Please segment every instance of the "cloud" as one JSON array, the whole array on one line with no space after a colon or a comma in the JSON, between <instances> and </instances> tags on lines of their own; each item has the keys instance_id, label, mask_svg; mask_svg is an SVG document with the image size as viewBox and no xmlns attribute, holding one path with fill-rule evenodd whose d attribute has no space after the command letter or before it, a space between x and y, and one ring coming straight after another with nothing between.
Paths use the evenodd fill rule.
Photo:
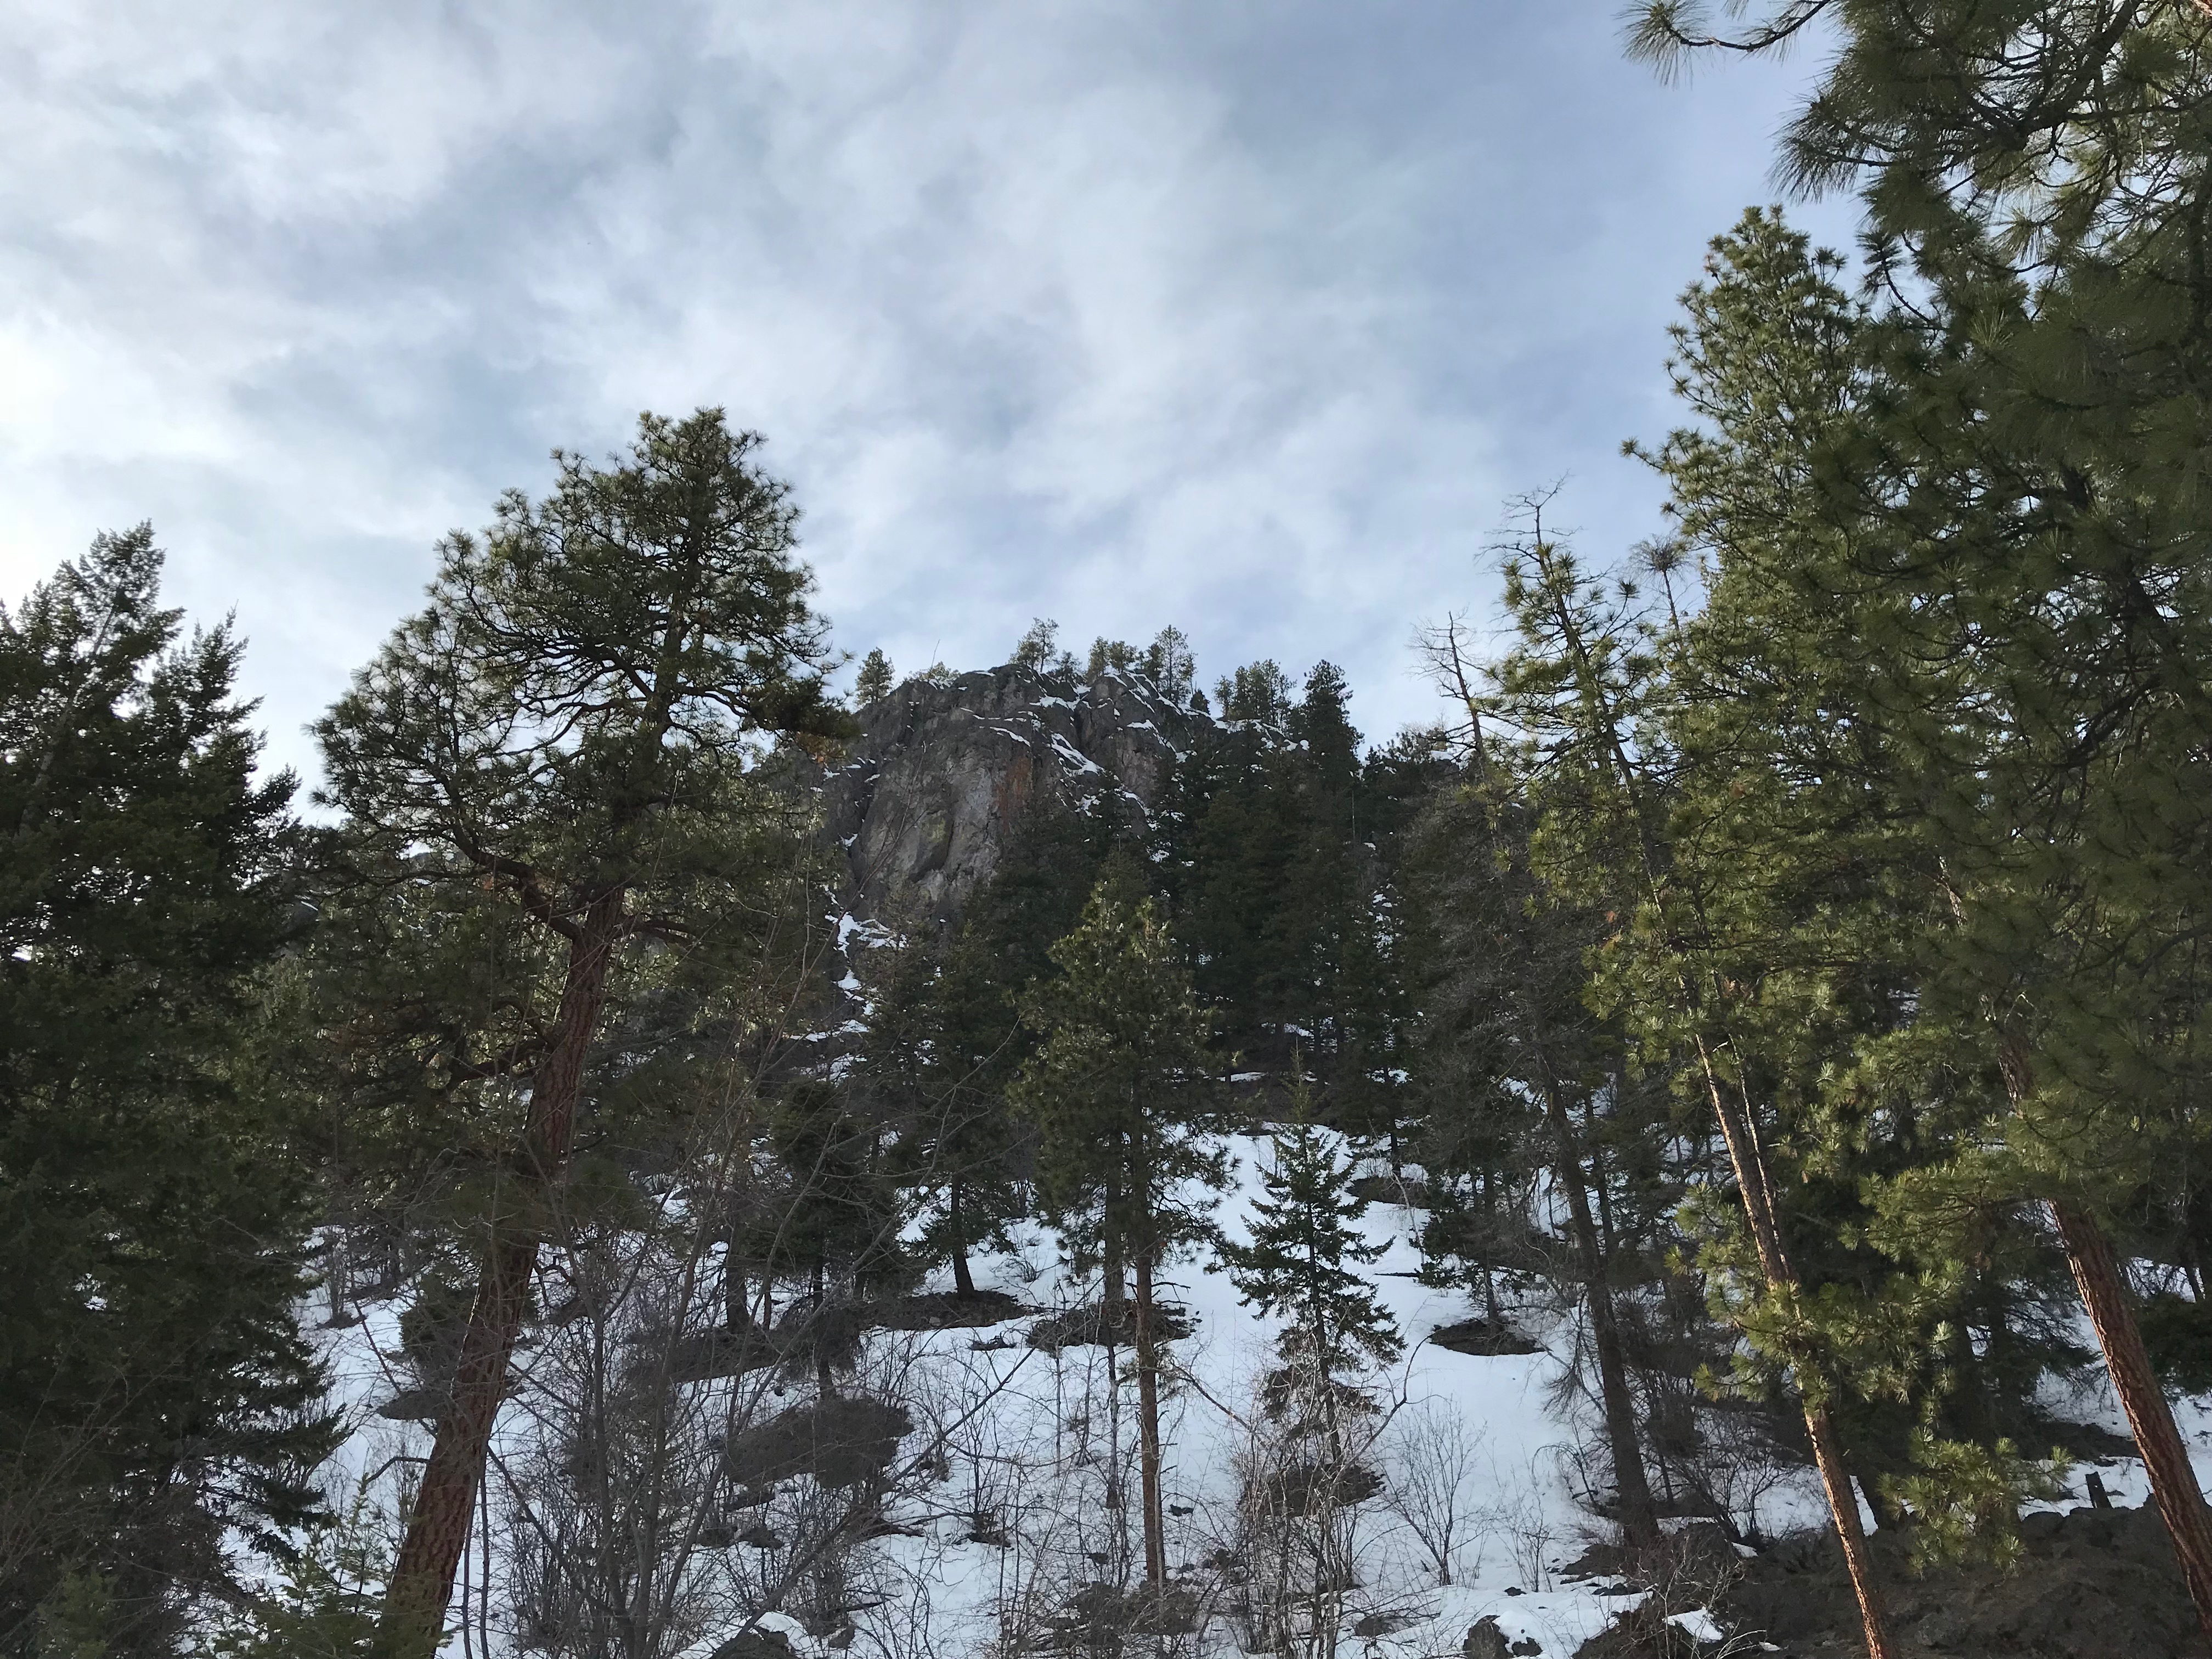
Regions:
<instances>
[{"instance_id":1,"label":"cloud","mask_svg":"<svg viewBox=\"0 0 2212 1659\"><path fill-rule=\"evenodd\" d=\"M801 6L397 5L372 10L204 4L24 9L0 63L0 137L17 161L0 207L0 589L19 591L103 527L152 517L173 555L173 591L201 614L238 609L279 759L312 763L300 730L413 599L444 528L481 520L500 488L543 485L550 447L614 448L638 410L718 403L763 432L807 508L807 543L842 642L910 665L997 660L1032 615L1056 615L1073 637L1185 627L1209 673L1258 655L1346 664L1372 732L1425 712L1404 647L1416 623L1487 592L1476 560L1504 496L1559 474L1596 556L1648 530L1655 493L1613 448L1665 422L1661 328L1705 240L1765 190L1766 138L1808 64L1730 71L1684 92L1620 62L1608 8L1380 0L1373 6L874 1Z\"/></svg>"}]
</instances>

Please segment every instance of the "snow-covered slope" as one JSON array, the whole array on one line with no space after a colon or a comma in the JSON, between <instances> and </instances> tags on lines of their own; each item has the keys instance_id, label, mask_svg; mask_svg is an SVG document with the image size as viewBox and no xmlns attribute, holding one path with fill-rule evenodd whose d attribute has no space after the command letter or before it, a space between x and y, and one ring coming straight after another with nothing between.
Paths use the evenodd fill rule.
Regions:
<instances>
[{"instance_id":1,"label":"snow-covered slope","mask_svg":"<svg viewBox=\"0 0 2212 1659\"><path fill-rule=\"evenodd\" d=\"M1025 1334L1039 1317L1080 1303L1084 1287L1066 1281L1049 1233L1030 1227L1011 1251L976 1258L977 1280L1037 1310L996 1327L871 1334L860 1374L901 1394L916 1424L901 1453L933 1461L933 1478L901 1487L883 1517L899 1527L856 1552L853 1631L811 1636L798 1618L773 1613L757 1623L811 1659L828 1659L834 1641L888 1656L1003 1653L1006 1633L1042 1628L1082 1579L1110 1577L1124 1561L1136 1510L1108 1512L1100 1501L1105 1445L1133 1446L1130 1388L1115 1407L1106 1388L1103 1348L1030 1346ZM1450 1553L1450 1583L1386 1491L1347 1516L1358 1581L1342 1597L1340 1650L1383 1659L1460 1654L1470 1627L1491 1620L1513 1652L1567 1656L1641 1597L1612 1580L1565 1571L1607 1529L1576 1492L1576 1449L1597 1438L1553 1388L1578 1335L1572 1316L1525 1304L1514 1310L1523 1332L1545 1345L1533 1354L1472 1356L1428 1344L1429 1334L1471 1313L1464 1296L1425 1288L1414 1276L1418 1211L1376 1203L1362 1224L1384 1252L1368 1272L1409 1346L1402 1364L1372 1381L1382 1406L1366 1459L1396 1477L1413 1462L1456 1469L1459 1534ZM1220 1570L1258 1418L1253 1398L1276 1332L1246 1306L1211 1255L1178 1261L1164 1275L1164 1297L1188 1310L1194 1330L1173 1347L1177 1370L1164 1420L1170 1565L1197 1590L1200 1630L1176 1638L1179 1651L1234 1654L1245 1636L1231 1576ZM361 1323L325 1334L342 1398L361 1423L331 1474L335 1491L368 1476L388 1502L428 1431L373 1415L397 1389L397 1304L370 1304ZM1780 1468L1736 1524L1769 1536L1820 1525L1819 1491L1809 1470ZM1214 1219L1231 1238L1243 1238L1267 1144L1241 1138L1231 1144L1232 1178L1213 1201ZM489 1619L494 1652L519 1651L501 1613L503 1530L495 1527ZM2100 1470L2118 1503L2141 1503L2147 1492L2139 1463L2115 1459ZM2183 1416L2203 1476L2212 1475L2212 1422L2201 1402L2185 1402ZM2069 1414L2119 1425L2110 1396L2094 1388L2067 1402ZM479 1546L471 1547L471 1588L482 1607L484 1567ZM707 1659L727 1637L715 1630L688 1650Z\"/></svg>"}]
</instances>

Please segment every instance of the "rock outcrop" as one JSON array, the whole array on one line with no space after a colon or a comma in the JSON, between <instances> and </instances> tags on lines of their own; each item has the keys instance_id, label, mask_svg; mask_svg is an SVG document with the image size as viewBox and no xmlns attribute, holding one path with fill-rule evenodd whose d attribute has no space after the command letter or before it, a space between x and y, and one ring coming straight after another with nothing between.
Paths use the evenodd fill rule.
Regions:
<instances>
[{"instance_id":1,"label":"rock outcrop","mask_svg":"<svg viewBox=\"0 0 2212 1659\"><path fill-rule=\"evenodd\" d=\"M1087 683L1012 664L959 676L945 684L913 679L859 712L860 734L843 761L823 778L826 829L845 854L848 874L848 908L855 921L900 927L951 922L997 868L1029 811L1048 800L1083 812L1150 811L1203 715L1172 707L1139 678L1110 669Z\"/></svg>"}]
</instances>

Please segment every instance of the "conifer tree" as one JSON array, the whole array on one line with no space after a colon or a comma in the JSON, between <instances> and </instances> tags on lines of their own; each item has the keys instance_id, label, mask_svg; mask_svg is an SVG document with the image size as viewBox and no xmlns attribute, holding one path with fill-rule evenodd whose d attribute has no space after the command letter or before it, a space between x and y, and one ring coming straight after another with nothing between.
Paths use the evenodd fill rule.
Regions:
<instances>
[{"instance_id":1,"label":"conifer tree","mask_svg":"<svg viewBox=\"0 0 2212 1659\"><path fill-rule=\"evenodd\" d=\"M1132 1273L1147 1580L1156 1589L1166 1582L1159 1418L1158 1315L1154 1298L1154 1273L1177 1250L1211 1236L1209 1195L1225 1176L1214 1122L1207 1020L1195 1000L1175 944L1151 899L1135 896L1127 874L1100 882L1076 927L1050 951L1061 974L1033 992L1024 1016L1042 1039L1013 1090L1016 1106L1036 1128L1039 1194L1079 1261L1126 1264Z\"/></svg>"},{"instance_id":2,"label":"conifer tree","mask_svg":"<svg viewBox=\"0 0 2212 1659\"><path fill-rule=\"evenodd\" d=\"M834 1372L852 1365L860 1329L858 1309L872 1278L898 1273L902 1216L896 1193L881 1155L878 1134L854 1115L836 1086L809 1080L793 1085L775 1105L766 1137L783 1185L775 1219L773 1255L807 1276L809 1302L796 1332L812 1364L821 1398L835 1395Z\"/></svg>"},{"instance_id":3,"label":"conifer tree","mask_svg":"<svg viewBox=\"0 0 2212 1659\"><path fill-rule=\"evenodd\" d=\"M1610 917L1614 933L1589 953L1594 967L1632 955L1619 947L1636 939L1662 939L1666 994L1650 1006L1672 1015L1674 1037L1692 1063L1687 1069L1723 1139L1765 1297L1750 1328L1785 1366L1802 1406L1807 1429L1857 1599L1872 1659L1890 1659L1885 1597L1875 1578L1853 1484L1829 1399L1837 1382L1830 1357L1799 1315L1803 1283L1786 1231L1759 1091L1742 1034L1729 1023L1740 988L1701 924L1693 895L1672 878L1665 793L1652 779L1668 760L1650 703L1662 691L1649 635L1633 617L1634 591L1585 580L1569 550L1545 535L1540 515L1505 562L1505 593L1518 625L1521 643L1498 667L1497 712L1522 733L1529 760L1573 786L1541 805L1529 840L1531 872L1549 888ZM1617 1012L1636 1012L1624 998L1599 992L1598 1005Z\"/></svg>"},{"instance_id":4,"label":"conifer tree","mask_svg":"<svg viewBox=\"0 0 2212 1659\"><path fill-rule=\"evenodd\" d=\"M1288 725L1293 683L1273 659L1264 659L1239 667L1217 683L1216 696L1224 721L1249 722L1279 727Z\"/></svg>"},{"instance_id":5,"label":"conifer tree","mask_svg":"<svg viewBox=\"0 0 2212 1659\"><path fill-rule=\"evenodd\" d=\"M1195 668L1190 641L1181 629L1171 624L1163 629L1146 648L1141 663L1145 672L1155 689L1170 704L1180 707L1187 703L1192 693Z\"/></svg>"},{"instance_id":6,"label":"conifer tree","mask_svg":"<svg viewBox=\"0 0 2212 1659\"><path fill-rule=\"evenodd\" d=\"M1490 1179L1519 1164L1549 1169L1564 1206L1589 1316L1624 1541L1640 1554L1656 1547L1661 1535L1638 1434L1613 1263L1622 1243L1609 1219L1614 1205L1603 1154L1602 1100L1625 1116L1626 1041L1620 1020L1596 1017L1589 1005L1589 955L1606 936L1605 908L1619 909L1617 846L1581 838L1606 775L1587 769L1588 754L1547 722L1541 708L1557 642L1546 619L1522 611L1524 647L1499 665L1501 712L1528 732L1525 746L1493 752L1477 732L1474 782L1440 808L1438 822L1456 830L1447 870L1429 872L1432 901L1447 913L1431 924L1429 1053L1474 1100L1431 1127L1424 1158L1434 1156L1439 1176L1467 1171L1472 1154L1485 1200ZM1431 1222L1430 1259L1476 1247L1486 1268L1489 1216L1454 1217L1449 1202ZM1567 574L1559 553L1538 536L1512 556L1508 588L1527 604L1528 579ZM1612 618L1589 630L1609 641L1599 653L1611 659L1625 640ZM1486 1313L1497 1323L1496 1299L1486 1290Z\"/></svg>"},{"instance_id":7,"label":"conifer tree","mask_svg":"<svg viewBox=\"0 0 2212 1659\"><path fill-rule=\"evenodd\" d=\"M1342 1461L1344 1419L1373 1412L1373 1401L1356 1381L1364 1372L1395 1361L1404 1347L1393 1319L1357 1267L1378 1261L1387 1247L1365 1239L1356 1226L1369 1202L1352 1191L1352 1160L1341 1159L1310 1119L1310 1097L1302 1074L1292 1085L1293 1121L1271 1137L1271 1159L1261 1173L1264 1196L1253 1204L1249 1243L1219 1241L1215 1246L1243 1301L1286 1324L1276 1344L1282 1365L1267 1379L1263 1395L1271 1414L1300 1437L1320 1437L1334 1462Z\"/></svg>"},{"instance_id":8,"label":"conifer tree","mask_svg":"<svg viewBox=\"0 0 2212 1659\"><path fill-rule=\"evenodd\" d=\"M677 961L753 953L773 908L760 904L765 812L752 774L764 732L825 733L843 729L824 688L823 629L806 605L810 575L792 556L796 515L785 487L757 471L758 435L731 431L719 410L678 422L645 416L629 456L605 469L563 453L554 493L540 503L510 493L487 534L448 537L427 610L404 625L318 727L356 884L368 896L443 894L452 915L538 942L546 979L521 979L508 1004L544 1012L494 1057L471 1062L480 1076L529 1080L507 1179L496 1184L450 1410L441 1420L390 1586L383 1635L394 1659L416 1659L434 1650L528 1299L550 1194L561 1181L590 1106L585 1084L603 1012L640 940L659 940Z\"/></svg>"},{"instance_id":9,"label":"conifer tree","mask_svg":"<svg viewBox=\"0 0 2212 1659\"><path fill-rule=\"evenodd\" d=\"M1958 699L1955 672L1931 657L1885 664L1883 693L1872 697L1847 667L1869 617L1797 580L1831 565L1835 541L1815 471L1821 447L1861 421L1873 380L1863 349L1868 318L1833 285L1834 266L1769 214L1753 213L1715 246L1709 281L1691 292L1676 362L1678 386L1710 426L1676 432L1654 459L1671 479L1680 543L1707 559L1705 605L1680 631L1668 744L1679 758L1673 872L1731 982L1759 988L1734 1000L1731 1019L1789 1125L1800 1212L1824 1207L1834 1225L1795 1241L1810 1275L1852 1286L1825 1304L1838 1340L1873 1342L1852 1364L1869 1393L1907 1396L1910 1415L1875 1399L1838 1401L1870 1471L1936 1460L1954 1472L1972 1457L2004 1463L2006 1434L2033 1424L2033 1373L2063 1354L2033 1334L2053 1322L2048 1253L2012 1195L1991 1188L1962 1231L1959 1184L1909 1223L1898 1210L1924 1173L1985 1139L1981 1126L2002 1097L1985 1039L1944 1017L1929 948L1952 925L1941 890L1942 858L1914 806L1927 793L1917 778L1896 704L1930 711ZM1882 1243L1896 1262L1886 1271L1867 1243ZM2009 1518L1982 1543L2004 1548ZM1969 1330L1985 1362L1956 1347Z\"/></svg>"},{"instance_id":10,"label":"conifer tree","mask_svg":"<svg viewBox=\"0 0 2212 1659\"><path fill-rule=\"evenodd\" d=\"M872 647L863 659L856 678L854 698L859 706L865 707L889 695L894 685L894 674L890 661L881 647Z\"/></svg>"},{"instance_id":11,"label":"conifer tree","mask_svg":"<svg viewBox=\"0 0 2212 1659\"><path fill-rule=\"evenodd\" d=\"M957 1293L974 1294L970 1251L1001 1238L1006 1224L1030 1212L1025 1133L1008 1103L1008 1091L1034 1048L1036 1034L1022 1021L1022 1002L1036 986L1060 971L1048 955L1052 945L1076 927L1116 830L1109 818L1043 800L1032 805L991 880L970 899L951 939L906 941L891 954L890 975L876 997L858 1079L898 1127L895 1162L919 1209L921 1254L951 1265Z\"/></svg>"},{"instance_id":12,"label":"conifer tree","mask_svg":"<svg viewBox=\"0 0 2212 1659\"><path fill-rule=\"evenodd\" d=\"M2212 1522L2144 1345L2114 1243L2145 1184L2174 1206L2172 1176L2202 1135L2194 1085L2207 1014L2190 962L2212 905L2201 733L2212 714L2207 527L2199 505L2212 392L2205 365L2212 284L2201 250L2212 168L2202 137L2212 100L2212 18L2199 3L1850 5L1789 0L1735 30L1713 30L1680 3L1650 5L1633 44L1662 60L1705 46L1771 51L1826 14L1841 21L1838 51L1785 141L1784 165L1804 185L1858 186L1878 276L1911 269L1911 301L1884 310L1872 344L1882 401L1823 461L1832 555L1799 580L1849 622L1833 655L1871 708L1887 709L1912 771L1948 917L1921 994L1992 1053L2007 1095L1999 1158L1974 1163L1989 1194L2031 1192L2050 1208L2207 1633L2212 1635ZM1958 696L1930 706L1923 675L1900 696L1885 684L1889 666L1954 663Z\"/></svg>"},{"instance_id":13,"label":"conifer tree","mask_svg":"<svg viewBox=\"0 0 2212 1659\"><path fill-rule=\"evenodd\" d=\"M1012 660L1035 672L1043 672L1050 667L1058 651L1058 623L1048 619L1036 617L1018 642Z\"/></svg>"},{"instance_id":14,"label":"conifer tree","mask_svg":"<svg viewBox=\"0 0 2212 1659\"><path fill-rule=\"evenodd\" d=\"M0 1555L0 1632L70 1631L93 1651L168 1653L205 1595L234 1595L227 1545L313 1520L319 1503L303 1479L337 1437L319 1405L322 1379L295 1324L312 1199L282 957L298 927L300 832L288 813L293 777L255 775L258 741L234 690L243 645L226 627L180 639L180 614L158 603L161 554L146 526L100 538L0 621L0 1247L9 1280L0 1301L0 1497L11 1543Z\"/></svg>"}]
</instances>

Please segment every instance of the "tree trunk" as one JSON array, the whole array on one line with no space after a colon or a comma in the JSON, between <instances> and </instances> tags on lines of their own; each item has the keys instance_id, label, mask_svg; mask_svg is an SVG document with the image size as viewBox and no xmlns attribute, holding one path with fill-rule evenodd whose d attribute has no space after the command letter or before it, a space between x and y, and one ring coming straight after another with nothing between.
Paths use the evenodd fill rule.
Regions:
<instances>
[{"instance_id":1,"label":"tree trunk","mask_svg":"<svg viewBox=\"0 0 2212 1659\"><path fill-rule=\"evenodd\" d=\"M2152 1491L2207 1638L2212 1639L2212 1519L2169 1406L2145 1349L2126 1286L2105 1232L2087 1213L2053 1200L2049 1206L2149 1480Z\"/></svg>"},{"instance_id":2,"label":"tree trunk","mask_svg":"<svg viewBox=\"0 0 2212 1659\"><path fill-rule=\"evenodd\" d=\"M430 1659L438 1645L459 1560L469 1537L489 1438L506 1393L512 1354L526 1313L544 1224L543 1203L566 1168L573 1142L585 1062L605 998L607 976L623 915L624 892L619 889L592 902L570 950L552 1043L532 1079L514 1200L495 1212L448 1407L441 1419L386 1591L377 1643L385 1659Z\"/></svg>"},{"instance_id":3,"label":"tree trunk","mask_svg":"<svg viewBox=\"0 0 2212 1659\"><path fill-rule=\"evenodd\" d=\"M1662 1535L1637 1433L1633 1397L1631 1394L1605 1254L1592 1215L1581 1161L1581 1150L1557 1088L1545 1090L1546 1115L1554 1134L1560 1180L1567 1195L1571 1219L1584 1277L1600 1376L1601 1402L1617 1484L1622 1540L1631 1552L1643 1555L1658 1548Z\"/></svg>"},{"instance_id":4,"label":"tree trunk","mask_svg":"<svg viewBox=\"0 0 2212 1659\"><path fill-rule=\"evenodd\" d=\"M1808 1435L1860 1610L1869 1659L1897 1659L1889 1632L1884 1596L1875 1579L1856 1494L1826 1409L1805 1387L1806 1377L1798 1377ZM1797 1281L1778 1231L1770 1168L1753 1118L1729 1102L1702 1036L1697 1046L1709 1092L1736 1176L1745 1212L1769 1287L1778 1290L1795 1286Z\"/></svg>"},{"instance_id":5,"label":"tree trunk","mask_svg":"<svg viewBox=\"0 0 2212 1659\"><path fill-rule=\"evenodd\" d=\"M1101 1316L1108 1346L1115 1346L1127 1324L1126 1273L1121 1243L1117 1235L1109 1232L1103 1246Z\"/></svg>"},{"instance_id":6,"label":"tree trunk","mask_svg":"<svg viewBox=\"0 0 2212 1659\"><path fill-rule=\"evenodd\" d=\"M1493 1334L1503 1330L1503 1316L1497 1295L1492 1257L1495 1232L1496 1202L1492 1172L1486 1167L1479 1181L1482 1200L1482 1228L1480 1243L1481 1273L1486 1321Z\"/></svg>"},{"instance_id":7,"label":"tree trunk","mask_svg":"<svg viewBox=\"0 0 2212 1659\"><path fill-rule=\"evenodd\" d=\"M1144 1534L1147 1583L1156 1589L1164 1589L1167 1576L1161 1484L1161 1461L1155 1331L1151 1253L1149 1247L1139 1249L1135 1264L1135 1343L1139 1387L1140 1460Z\"/></svg>"},{"instance_id":8,"label":"tree trunk","mask_svg":"<svg viewBox=\"0 0 2212 1659\"><path fill-rule=\"evenodd\" d=\"M817 1259L812 1268L813 1304L809 1322L813 1349L819 1399L825 1402L836 1397L832 1366L827 1346L829 1305L825 1263Z\"/></svg>"},{"instance_id":9,"label":"tree trunk","mask_svg":"<svg viewBox=\"0 0 2212 1659\"><path fill-rule=\"evenodd\" d=\"M974 1297L976 1293L967 1252L967 1244L961 1205L963 1183L957 1179L950 1186L948 1218L956 1294L964 1297Z\"/></svg>"},{"instance_id":10,"label":"tree trunk","mask_svg":"<svg viewBox=\"0 0 2212 1659\"><path fill-rule=\"evenodd\" d=\"M726 1328L733 1333L746 1331L750 1326L750 1305L749 1284L743 1263L738 1257L733 1243L728 1249L725 1258L723 1275Z\"/></svg>"},{"instance_id":11,"label":"tree trunk","mask_svg":"<svg viewBox=\"0 0 2212 1659\"><path fill-rule=\"evenodd\" d=\"M335 1329L349 1323L348 1304L349 1294L348 1237L344 1226L340 1224L331 1227L325 1261L327 1292L329 1310L328 1325Z\"/></svg>"}]
</instances>

